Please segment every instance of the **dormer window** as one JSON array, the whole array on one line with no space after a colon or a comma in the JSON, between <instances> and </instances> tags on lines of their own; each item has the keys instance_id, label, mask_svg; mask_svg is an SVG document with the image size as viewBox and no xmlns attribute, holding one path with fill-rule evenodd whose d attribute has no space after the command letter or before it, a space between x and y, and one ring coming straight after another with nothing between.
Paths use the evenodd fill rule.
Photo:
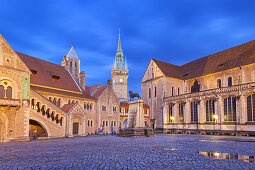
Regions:
<instances>
[{"instance_id":1,"label":"dormer window","mask_svg":"<svg viewBox=\"0 0 255 170\"><path fill-rule=\"evenodd\" d=\"M60 77L56 75L51 74L53 75L50 76L54 79L59 79Z\"/></svg>"},{"instance_id":2,"label":"dormer window","mask_svg":"<svg viewBox=\"0 0 255 170\"><path fill-rule=\"evenodd\" d=\"M191 93L195 92L199 92L200 90L200 86L197 80L196 80L191 88Z\"/></svg>"},{"instance_id":3,"label":"dormer window","mask_svg":"<svg viewBox=\"0 0 255 170\"><path fill-rule=\"evenodd\" d=\"M32 74L36 74L38 72L35 70L30 69L30 72L31 70Z\"/></svg>"}]
</instances>

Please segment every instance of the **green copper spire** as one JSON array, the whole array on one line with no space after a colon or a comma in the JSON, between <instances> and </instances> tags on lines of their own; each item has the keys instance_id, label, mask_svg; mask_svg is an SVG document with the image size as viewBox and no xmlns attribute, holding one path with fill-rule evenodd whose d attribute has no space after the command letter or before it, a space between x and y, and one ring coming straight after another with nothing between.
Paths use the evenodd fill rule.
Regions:
<instances>
[{"instance_id":1,"label":"green copper spire","mask_svg":"<svg viewBox=\"0 0 255 170\"><path fill-rule=\"evenodd\" d=\"M126 58L124 61L124 57L123 52L121 48L120 32L120 28L119 30L119 34L118 45L117 52L115 58L115 60L113 64L113 69L127 69L127 67Z\"/></svg>"}]
</instances>

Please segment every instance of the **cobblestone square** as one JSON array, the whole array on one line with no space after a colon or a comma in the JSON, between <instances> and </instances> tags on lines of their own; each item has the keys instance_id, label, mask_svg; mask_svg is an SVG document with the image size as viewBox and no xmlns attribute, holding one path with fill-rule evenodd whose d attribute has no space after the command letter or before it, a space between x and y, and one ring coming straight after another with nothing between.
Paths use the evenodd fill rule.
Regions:
<instances>
[{"instance_id":1,"label":"cobblestone square","mask_svg":"<svg viewBox=\"0 0 255 170\"><path fill-rule=\"evenodd\" d=\"M186 135L158 134L154 137L128 138L122 137L93 135L85 137L64 138L60 139L40 140L36 140L28 142L0 143L0 169L255 169L255 142L238 142L219 140L215 139L216 136Z\"/></svg>"}]
</instances>

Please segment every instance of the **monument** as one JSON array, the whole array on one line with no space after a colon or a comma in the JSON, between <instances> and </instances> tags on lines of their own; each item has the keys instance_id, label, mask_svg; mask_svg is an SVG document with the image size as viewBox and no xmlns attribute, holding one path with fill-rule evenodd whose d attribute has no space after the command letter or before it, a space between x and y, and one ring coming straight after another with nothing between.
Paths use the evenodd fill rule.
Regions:
<instances>
[{"instance_id":1,"label":"monument","mask_svg":"<svg viewBox=\"0 0 255 170\"><path fill-rule=\"evenodd\" d=\"M150 128L145 128L144 115L143 105L143 101L140 97L138 93L134 93L131 91L129 91L130 97L129 106L128 117L127 128L121 129L119 131L118 136L127 137L132 137L145 136L150 137L148 136L153 136L153 130ZM135 98L133 97L137 97L139 99L135 101L131 100Z\"/></svg>"}]
</instances>

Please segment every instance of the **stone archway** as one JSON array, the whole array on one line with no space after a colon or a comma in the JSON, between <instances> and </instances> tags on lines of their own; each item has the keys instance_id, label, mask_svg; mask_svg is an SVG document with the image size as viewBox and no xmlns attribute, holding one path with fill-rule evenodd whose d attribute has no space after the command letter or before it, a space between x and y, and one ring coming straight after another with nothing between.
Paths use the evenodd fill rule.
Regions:
<instances>
[{"instance_id":1,"label":"stone archway","mask_svg":"<svg viewBox=\"0 0 255 170\"><path fill-rule=\"evenodd\" d=\"M82 119L78 116L76 116L73 120L73 135L81 135L82 133Z\"/></svg>"},{"instance_id":2,"label":"stone archway","mask_svg":"<svg viewBox=\"0 0 255 170\"><path fill-rule=\"evenodd\" d=\"M30 119L29 122L29 137L35 139L39 137L48 137L48 134L45 128L42 124L37 121Z\"/></svg>"}]
</instances>

